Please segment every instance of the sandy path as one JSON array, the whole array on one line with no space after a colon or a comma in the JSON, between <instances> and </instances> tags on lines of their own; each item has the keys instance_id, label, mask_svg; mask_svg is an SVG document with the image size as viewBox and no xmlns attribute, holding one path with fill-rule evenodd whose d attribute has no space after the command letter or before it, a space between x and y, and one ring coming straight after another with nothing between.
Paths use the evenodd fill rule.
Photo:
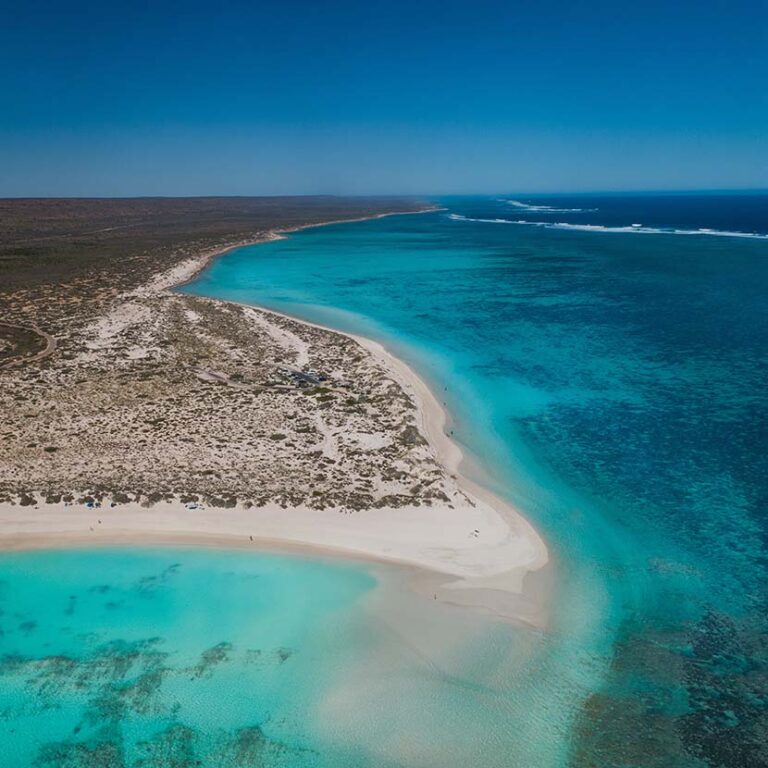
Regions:
<instances>
[{"instance_id":1,"label":"sandy path","mask_svg":"<svg viewBox=\"0 0 768 768\"><path fill-rule=\"evenodd\" d=\"M23 365L44 359L53 353L56 348L56 341L54 337L37 326L31 325L20 325L4 322L0 322L0 326L32 332L45 340L45 347L41 350L33 355L25 356L11 357L0 363L0 368L8 368L19 365Z\"/></svg>"}]
</instances>

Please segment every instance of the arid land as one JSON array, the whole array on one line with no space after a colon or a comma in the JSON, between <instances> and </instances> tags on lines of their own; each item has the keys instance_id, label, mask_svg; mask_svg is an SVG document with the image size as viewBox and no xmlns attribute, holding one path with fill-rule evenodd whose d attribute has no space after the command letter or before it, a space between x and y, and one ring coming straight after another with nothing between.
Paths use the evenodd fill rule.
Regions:
<instances>
[{"instance_id":1,"label":"arid land","mask_svg":"<svg viewBox=\"0 0 768 768\"><path fill-rule=\"evenodd\" d=\"M0 201L0 546L19 547L147 541L248 546L271 544L314 547L349 555L398 562L459 578L449 583L429 581L429 592L454 602L482 603L487 610L539 623L541 606L521 597L525 575L547 563L546 548L530 526L513 510L456 474L461 452L444 436L442 410L416 375L374 343L260 309L171 292L170 288L192 277L213 256L237 245L268 239L280 231L323 222L418 211L426 206L411 200L221 198L217 199L93 201Z\"/></svg>"}]
</instances>

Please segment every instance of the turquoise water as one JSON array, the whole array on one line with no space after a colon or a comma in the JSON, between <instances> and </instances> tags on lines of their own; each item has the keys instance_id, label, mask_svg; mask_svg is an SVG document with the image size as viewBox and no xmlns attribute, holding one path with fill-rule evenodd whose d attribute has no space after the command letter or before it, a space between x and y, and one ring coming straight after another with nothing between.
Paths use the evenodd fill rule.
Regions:
<instances>
[{"instance_id":1,"label":"turquoise water","mask_svg":"<svg viewBox=\"0 0 768 768\"><path fill-rule=\"evenodd\" d=\"M506 682L516 701L499 746L513 766L766 766L766 562L768 321L765 298L768 281L768 196L647 196L447 200L445 212L305 230L283 241L240 249L223 257L186 290L266 306L379 339L425 374L451 410L454 435L473 457L473 471L522 508L547 539L558 564L553 626L530 647L530 636L510 629L505 659L525 659ZM481 722L485 713L466 710L467 722Z\"/></svg>"},{"instance_id":2,"label":"turquoise water","mask_svg":"<svg viewBox=\"0 0 768 768\"><path fill-rule=\"evenodd\" d=\"M347 607L372 587L373 579L363 571L275 557L233 553L106 551L5 554L0 561L2 607L0 729L4 766L192 766L192 754L207 765L253 765L240 756L268 755L268 764L317 765L313 739L304 724L327 670L321 663L327 649L343 637Z\"/></svg>"},{"instance_id":3,"label":"turquoise water","mask_svg":"<svg viewBox=\"0 0 768 768\"><path fill-rule=\"evenodd\" d=\"M456 623L455 612L394 588L382 588L388 577L359 565L323 562L270 554L192 550L110 549L6 554L0 558L0 736L2 768L161 768L285 766L290 768L419 765L466 765L477 758L485 765L507 765L508 748L519 736L508 729L521 715L513 685L516 651L505 628L481 622L471 632Z\"/></svg>"}]
</instances>

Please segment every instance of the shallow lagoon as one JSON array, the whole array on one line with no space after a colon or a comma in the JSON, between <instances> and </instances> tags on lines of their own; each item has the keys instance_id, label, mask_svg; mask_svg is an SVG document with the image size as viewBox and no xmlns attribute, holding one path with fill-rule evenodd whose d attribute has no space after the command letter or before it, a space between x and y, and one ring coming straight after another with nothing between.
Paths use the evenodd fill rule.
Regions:
<instances>
[{"instance_id":1,"label":"shallow lagoon","mask_svg":"<svg viewBox=\"0 0 768 768\"><path fill-rule=\"evenodd\" d=\"M374 580L361 569L325 566L303 560L235 553L176 551L93 550L12 554L0 558L2 586L2 684L0 698L3 762L5 766L134 765L195 765L198 758L211 765L251 765L256 755L266 755L268 764L317 765L313 742L304 724L331 665L322 663L326 648L339 642L344 633L345 611L372 587Z\"/></svg>"},{"instance_id":2,"label":"shallow lagoon","mask_svg":"<svg viewBox=\"0 0 768 768\"><path fill-rule=\"evenodd\" d=\"M10 553L0 556L0 738L3 768L98 766L113 768L166 768L266 766L466 765L475 758L490 766L507 764L509 745L518 738L507 726L521 717L513 682L526 673L525 648L506 626L477 619L467 626L463 613L419 597L405 588L400 570L255 552L178 549L94 549L77 551ZM529 632L528 648L536 645L535 633Z\"/></svg>"}]
</instances>

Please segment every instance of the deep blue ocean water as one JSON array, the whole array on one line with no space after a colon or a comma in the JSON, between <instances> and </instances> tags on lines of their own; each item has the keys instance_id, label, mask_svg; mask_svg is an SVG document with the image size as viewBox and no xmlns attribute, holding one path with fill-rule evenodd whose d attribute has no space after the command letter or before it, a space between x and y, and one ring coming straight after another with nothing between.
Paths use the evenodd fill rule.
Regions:
<instances>
[{"instance_id":1,"label":"deep blue ocean water","mask_svg":"<svg viewBox=\"0 0 768 768\"><path fill-rule=\"evenodd\" d=\"M768 500L768 308L768 194L452 198L439 201L447 211L305 230L282 241L240 249L217 261L188 291L262 305L379 339L423 373L449 406L454 434L472 456L472 470L522 508L547 539L559 564L553 627L541 643L519 696L529 702L517 726L545 741L535 759L539 765L618 766L724 766L746 768L768 764L766 740L766 504ZM550 723L550 729L532 728L526 718Z\"/></svg>"}]
</instances>

